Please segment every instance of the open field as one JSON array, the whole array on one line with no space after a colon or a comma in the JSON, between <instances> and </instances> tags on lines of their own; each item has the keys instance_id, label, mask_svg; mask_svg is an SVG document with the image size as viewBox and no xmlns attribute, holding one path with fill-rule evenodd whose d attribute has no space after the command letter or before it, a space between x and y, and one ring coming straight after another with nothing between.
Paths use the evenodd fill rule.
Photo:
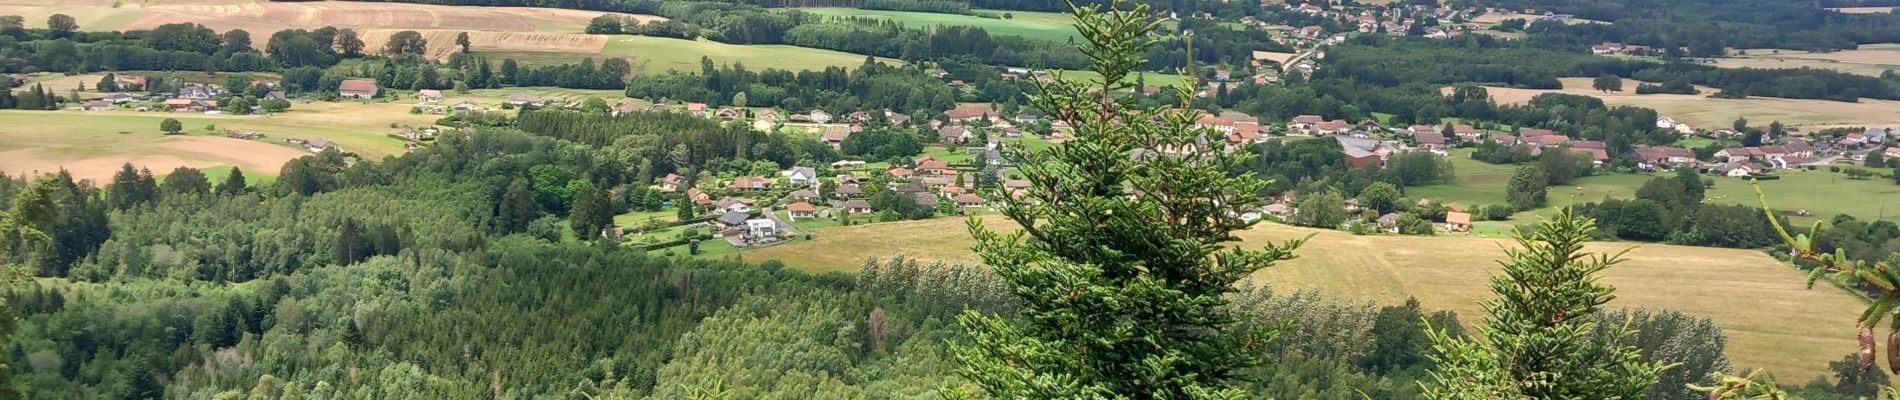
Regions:
<instances>
[{"instance_id":1,"label":"open field","mask_svg":"<svg viewBox=\"0 0 1900 400\"><path fill-rule=\"evenodd\" d=\"M52 172L64 168L80 179L107 180L126 162L162 174L181 166L200 168L239 166L248 172L275 175L285 161L309 154L296 148L259 141L250 141L213 136L165 136L157 128L158 118L140 118L87 116L80 118L78 112L30 112L10 111L0 112L0 170L14 176ZM191 119L186 125L205 122Z\"/></svg>"},{"instance_id":2,"label":"open field","mask_svg":"<svg viewBox=\"0 0 1900 400\"><path fill-rule=\"evenodd\" d=\"M1865 14L1892 13L1895 9L1895 7L1844 7L1842 8L1830 8L1829 10L1843 13L1854 14Z\"/></svg>"},{"instance_id":3,"label":"open field","mask_svg":"<svg viewBox=\"0 0 1900 400\"><path fill-rule=\"evenodd\" d=\"M1750 49L1738 52L1729 58L1716 59L1715 66L1727 68L1804 68L1827 69L1847 73L1871 76L1879 76L1889 70L1900 70L1900 48L1876 45L1868 45L1860 49L1825 52L1811 52L1773 49Z\"/></svg>"},{"instance_id":4,"label":"open field","mask_svg":"<svg viewBox=\"0 0 1900 400\"><path fill-rule=\"evenodd\" d=\"M388 36L402 30L416 30L423 33L430 44L430 57L445 58L454 50L453 39L457 33L469 32L474 49L488 51L546 51L597 53L606 42L605 36L581 34L589 19L599 16L604 12L532 7L470 7L374 2L271 2L255 1L151 3L131 3L114 8L109 0L105 3L60 1L56 5L27 0L25 5L0 5L0 14L23 15L31 27L43 27L47 15L62 13L74 16L83 30L128 30L151 29L167 23L189 22L201 24L216 30L243 29L251 32L255 47L262 48L273 32L283 29L311 29L327 26L356 29L361 34L370 51L378 49ZM643 20L663 19L657 16L620 14L625 17Z\"/></svg>"},{"instance_id":5,"label":"open field","mask_svg":"<svg viewBox=\"0 0 1900 400\"><path fill-rule=\"evenodd\" d=\"M699 71L701 56L707 56L720 65L742 62L753 71L771 68L786 70L821 70L827 67L853 67L862 65L867 56L858 54L786 45L736 45L711 41L639 36L615 36L608 41L602 53L607 56L632 57L638 69L646 73L669 71ZM880 59L881 62L897 62L889 59Z\"/></svg>"},{"instance_id":6,"label":"open field","mask_svg":"<svg viewBox=\"0 0 1900 400\"><path fill-rule=\"evenodd\" d=\"M107 177L123 163L130 162L159 172L180 166L205 167L237 165L247 170L274 175L284 161L308 154L305 150L281 144L284 138L325 139L338 143L343 149L371 159L402 153L402 141L385 135L396 131L389 124L424 126L431 124L435 116L408 114L408 104L382 103L297 103L289 112L260 116L218 115L154 112L142 113L126 110L95 112L64 110L51 112L0 110L0 169L14 175L23 171L49 172L64 167L80 177ZM208 126L234 131L255 131L267 134L266 140L250 141L224 138L204 129ZM188 136L162 136L158 124L167 117L181 120Z\"/></svg>"},{"instance_id":7,"label":"open field","mask_svg":"<svg viewBox=\"0 0 1900 400\"><path fill-rule=\"evenodd\" d=\"M1815 170L1784 170L1775 172L1782 179L1761 181L1761 186L1775 209L1788 211L1805 210L1820 218L1829 218L1838 214L1848 214L1864 219L1889 218L1900 213L1900 187L1885 179L1854 180L1822 168ZM1407 195L1472 206L1506 204L1506 186L1517 165L1495 165L1470 159L1468 149L1454 150L1452 160L1457 177L1455 183L1404 188ZM1656 177L1673 177L1673 173L1652 174L1607 174L1580 178L1571 184L1551 187L1548 197L1552 207L1520 213L1510 221L1478 222L1476 232L1495 236L1508 231L1510 227L1534 219L1536 215L1549 215L1558 207L1573 202L1596 202L1607 196L1617 198L1632 198L1643 183ZM1716 176L1706 176L1717 184L1708 190L1706 202L1758 206L1754 191L1746 180Z\"/></svg>"},{"instance_id":8,"label":"open field","mask_svg":"<svg viewBox=\"0 0 1900 400\"><path fill-rule=\"evenodd\" d=\"M1653 108L1663 115L1673 117L1699 127L1714 127L1727 126L1740 116L1753 121L1781 121L1792 126L1815 127L1850 126L1900 126L1900 101L1868 99L1855 103L1810 99L1793 99L1758 97L1743 99L1710 99L1705 95L1714 92L1708 88L1701 88L1705 94L1693 95L1659 94L1639 95L1633 93L1637 82L1626 79L1624 92L1602 93L1590 88L1592 78L1562 78L1565 89L1557 90L1487 87L1490 94L1500 104L1522 103L1539 94L1557 92L1598 97L1610 105L1626 105Z\"/></svg>"},{"instance_id":9,"label":"open field","mask_svg":"<svg viewBox=\"0 0 1900 400\"><path fill-rule=\"evenodd\" d=\"M1048 40L1063 41L1080 36L1070 23L1070 18L1066 14L1050 13L1031 13L1012 11L987 11L1000 16L1004 12L1011 13L1012 19L988 18L970 15L917 12L872 10L844 8L810 8L805 11L824 16L862 17L892 20L914 28L926 28L936 26L973 26L982 28L991 36L1006 35Z\"/></svg>"},{"instance_id":10,"label":"open field","mask_svg":"<svg viewBox=\"0 0 1900 400\"><path fill-rule=\"evenodd\" d=\"M1756 251L1645 244L1628 254L1628 261L1608 271L1604 281L1620 288L1613 306L1678 309L1711 316L1725 329L1729 339L1728 355L1741 367L1765 367L1786 381L1799 382L1824 373L1826 364L1857 349L1851 330L1862 303L1851 295L1830 287L1803 289L1803 275ZM1491 297L1485 282L1508 243L1502 239L1429 237L1355 236L1342 232L1264 224L1239 235L1252 244L1316 235L1298 253L1302 258L1257 273L1257 279L1283 291L1310 287L1350 299L1397 304L1414 295L1428 308L1455 310L1471 324L1482 314L1476 300ZM820 229L813 239L740 254L750 262L776 258L796 267L812 270L848 270L856 268L870 255L886 257L900 252L916 258L976 262L968 248L973 244L959 217L838 227ZM1632 246L1605 242L1589 247L1594 251L1616 251ZM993 217L986 223L1003 225Z\"/></svg>"}]
</instances>

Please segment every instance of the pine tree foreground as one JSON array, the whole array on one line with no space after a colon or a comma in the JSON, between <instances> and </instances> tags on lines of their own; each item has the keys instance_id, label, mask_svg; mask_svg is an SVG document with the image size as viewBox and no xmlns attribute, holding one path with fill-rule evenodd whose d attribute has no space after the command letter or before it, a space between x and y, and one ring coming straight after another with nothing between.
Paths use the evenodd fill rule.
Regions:
<instances>
[{"instance_id":1,"label":"pine tree foreground","mask_svg":"<svg viewBox=\"0 0 1900 400\"><path fill-rule=\"evenodd\" d=\"M1568 206L1530 231L1518 231L1515 240L1520 248L1507 250L1507 259L1500 261L1501 273L1491 277L1490 286L1497 297L1480 303L1487 313L1479 335L1472 339L1459 339L1434 329L1430 331L1436 352L1430 356L1437 365L1430 381L1424 382L1427 396L1436 399L1640 399L1666 366L1642 361L1641 350L1626 343L1635 332L1627 324L1607 327L1599 335L1597 323L1589 317L1614 298L1612 287L1596 282L1600 272L1620 262L1622 253L1593 255L1582 251L1596 225L1593 219L1576 216Z\"/></svg>"},{"instance_id":2,"label":"pine tree foreground","mask_svg":"<svg viewBox=\"0 0 1900 400\"><path fill-rule=\"evenodd\" d=\"M1250 158L1248 152L1226 152L1224 140L1207 140L1210 132L1192 127L1196 114L1175 110L1143 111L1113 93L1124 93L1158 22L1150 19L1148 5L1114 1L1104 11L1071 7L1100 82L1071 82L1060 78L1041 84L1033 105L1075 128L1073 140L1042 151L1011 151L1032 186L1017 197L991 189L986 194L1021 230L1007 233L991 230L973 218L968 226L978 241L975 249L1022 303L1014 318L967 312L958 319L971 337L952 346L963 365L960 373L999 398L1077 399L1108 398L1145 399L1242 398L1245 394L1229 385L1243 369L1260 364L1257 348L1271 335L1264 330L1244 330L1222 295L1235 292L1237 282L1278 261L1290 259L1299 240L1269 245L1260 250L1233 249L1234 233L1253 224L1241 216L1264 205L1255 194L1267 184L1250 174L1230 175Z\"/></svg>"}]
</instances>

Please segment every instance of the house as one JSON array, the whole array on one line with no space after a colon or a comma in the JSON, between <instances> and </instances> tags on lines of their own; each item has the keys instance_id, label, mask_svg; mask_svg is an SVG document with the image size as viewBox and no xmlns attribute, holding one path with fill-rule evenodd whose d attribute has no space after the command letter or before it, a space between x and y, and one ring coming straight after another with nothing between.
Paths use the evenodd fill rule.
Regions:
<instances>
[{"instance_id":1,"label":"house","mask_svg":"<svg viewBox=\"0 0 1900 400\"><path fill-rule=\"evenodd\" d=\"M325 139L319 139L306 142L306 148L313 153L320 153L326 150L336 150L340 151L340 149L335 143Z\"/></svg>"},{"instance_id":2,"label":"house","mask_svg":"<svg viewBox=\"0 0 1900 400\"><path fill-rule=\"evenodd\" d=\"M270 91L265 94L263 98L273 100L288 100L287 93L284 91Z\"/></svg>"},{"instance_id":3,"label":"house","mask_svg":"<svg viewBox=\"0 0 1900 400\"><path fill-rule=\"evenodd\" d=\"M462 100L450 106L451 109L457 111L481 111L486 110L486 108L471 100Z\"/></svg>"},{"instance_id":4,"label":"house","mask_svg":"<svg viewBox=\"0 0 1900 400\"><path fill-rule=\"evenodd\" d=\"M891 190L901 193L927 193L928 191L927 187L920 183L904 183L892 187Z\"/></svg>"},{"instance_id":5,"label":"house","mask_svg":"<svg viewBox=\"0 0 1900 400\"><path fill-rule=\"evenodd\" d=\"M1445 155L1447 148L1447 142L1445 137L1435 129L1428 131L1415 133L1414 137L1418 149L1430 151L1436 154Z\"/></svg>"},{"instance_id":6,"label":"house","mask_svg":"<svg viewBox=\"0 0 1900 400\"><path fill-rule=\"evenodd\" d=\"M686 194L688 199L695 204L700 205L709 205L713 204L713 201L707 193L696 187L686 189Z\"/></svg>"},{"instance_id":7,"label":"house","mask_svg":"<svg viewBox=\"0 0 1900 400\"><path fill-rule=\"evenodd\" d=\"M759 113L751 125L754 130L770 131L778 124L778 120L775 114L769 111Z\"/></svg>"},{"instance_id":8,"label":"house","mask_svg":"<svg viewBox=\"0 0 1900 400\"><path fill-rule=\"evenodd\" d=\"M673 192L686 185L686 177L674 173L670 173L661 179L660 184L661 191Z\"/></svg>"},{"instance_id":9,"label":"house","mask_svg":"<svg viewBox=\"0 0 1900 400\"><path fill-rule=\"evenodd\" d=\"M341 82L339 86L338 93L340 97L364 99L376 97L381 91L375 80L358 78L356 79L347 79Z\"/></svg>"},{"instance_id":10,"label":"house","mask_svg":"<svg viewBox=\"0 0 1900 400\"><path fill-rule=\"evenodd\" d=\"M708 107L707 103L692 102L686 103L686 111L690 114L696 116L706 116Z\"/></svg>"},{"instance_id":11,"label":"house","mask_svg":"<svg viewBox=\"0 0 1900 400\"><path fill-rule=\"evenodd\" d=\"M1261 211L1282 219L1289 218L1293 215L1293 210L1287 205L1283 203L1274 203L1262 207Z\"/></svg>"},{"instance_id":12,"label":"house","mask_svg":"<svg viewBox=\"0 0 1900 400\"><path fill-rule=\"evenodd\" d=\"M746 222L750 217L749 213L738 211L724 211L716 221L720 226L726 229L744 229Z\"/></svg>"},{"instance_id":13,"label":"house","mask_svg":"<svg viewBox=\"0 0 1900 400\"><path fill-rule=\"evenodd\" d=\"M1400 232L1399 224L1403 214L1395 213L1387 213L1378 217L1375 221L1380 230L1389 233L1396 234Z\"/></svg>"},{"instance_id":14,"label":"house","mask_svg":"<svg viewBox=\"0 0 1900 400\"><path fill-rule=\"evenodd\" d=\"M617 103L608 110L611 116L622 116L641 111L641 108L638 103L630 99L627 99Z\"/></svg>"},{"instance_id":15,"label":"house","mask_svg":"<svg viewBox=\"0 0 1900 400\"><path fill-rule=\"evenodd\" d=\"M792 200L807 201L817 201L821 199L818 193L810 189L798 189L788 194L787 198Z\"/></svg>"},{"instance_id":16,"label":"house","mask_svg":"<svg viewBox=\"0 0 1900 400\"><path fill-rule=\"evenodd\" d=\"M714 209L719 212L728 212L735 211L748 213L752 211L755 200L748 198L724 197L716 202Z\"/></svg>"},{"instance_id":17,"label":"house","mask_svg":"<svg viewBox=\"0 0 1900 400\"><path fill-rule=\"evenodd\" d=\"M951 178L947 177L926 177L921 180L922 184L929 188L936 189L940 189L944 187L952 185L955 181Z\"/></svg>"},{"instance_id":18,"label":"house","mask_svg":"<svg viewBox=\"0 0 1900 400\"><path fill-rule=\"evenodd\" d=\"M743 110L738 108L723 108L714 115L719 118L730 119L734 119L743 115Z\"/></svg>"},{"instance_id":19,"label":"house","mask_svg":"<svg viewBox=\"0 0 1900 400\"><path fill-rule=\"evenodd\" d=\"M432 103L439 102L442 98L442 94L440 90L430 89L420 89L416 96L419 101Z\"/></svg>"},{"instance_id":20,"label":"house","mask_svg":"<svg viewBox=\"0 0 1900 400\"><path fill-rule=\"evenodd\" d=\"M831 163L830 166L835 169L849 169L861 167L867 164L863 161L853 160L842 160Z\"/></svg>"},{"instance_id":21,"label":"house","mask_svg":"<svg viewBox=\"0 0 1900 400\"><path fill-rule=\"evenodd\" d=\"M913 203L919 206L930 208L935 208L938 204L940 200L937 195L927 192L919 192L917 193L912 193L911 198Z\"/></svg>"},{"instance_id":22,"label":"house","mask_svg":"<svg viewBox=\"0 0 1900 400\"><path fill-rule=\"evenodd\" d=\"M1258 143L1263 142L1270 137L1262 133L1262 128L1258 123L1248 122L1236 122L1233 129L1228 135L1229 144Z\"/></svg>"},{"instance_id":23,"label":"house","mask_svg":"<svg viewBox=\"0 0 1900 400\"><path fill-rule=\"evenodd\" d=\"M809 202L799 201L786 206L787 212L792 219L814 217L816 212L816 207Z\"/></svg>"},{"instance_id":24,"label":"house","mask_svg":"<svg viewBox=\"0 0 1900 400\"><path fill-rule=\"evenodd\" d=\"M1624 51L1625 45L1621 43L1607 42L1603 42L1603 43L1592 46L1592 54L1601 55L1605 55L1618 53Z\"/></svg>"},{"instance_id":25,"label":"house","mask_svg":"<svg viewBox=\"0 0 1900 400\"><path fill-rule=\"evenodd\" d=\"M925 174L936 175L941 175L950 168L947 162L932 156L927 155L922 158L917 160L915 167L916 172Z\"/></svg>"},{"instance_id":26,"label":"house","mask_svg":"<svg viewBox=\"0 0 1900 400\"><path fill-rule=\"evenodd\" d=\"M1452 133L1462 141L1476 141L1483 138L1483 133L1476 129L1472 125L1466 124L1457 124L1453 126L1453 131Z\"/></svg>"},{"instance_id":27,"label":"house","mask_svg":"<svg viewBox=\"0 0 1900 400\"><path fill-rule=\"evenodd\" d=\"M1690 164L1696 162L1696 154L1691 150L1673 147L1643 147L1635 150L1638 158L1639 167L1650 169L1661 167L1670 167Z\"/></svg>"},{"instance_id":28,"label":"house","mask_svg":"<svg viewBox=\"0 0 1900 400\"><path fill-rule=\"evenodd\" d=\"M1334 137L1340 144L1347 162L1356 168L1374 165L1383 165L1387 157L1392 153L1392 149L1384 143L1374 139L1360 138L1345 136L1336 136Z\"/></svg>"},{"instance_id":29,"label":"house","mask_svg":"<svg viewBox=\"0 0 1900 400\"><path fill-rule=\"evenodd\" d=\"M984 206L985 200L981 197L973 194L966 193L956 196L953 200L958 207L967 209L970 208L978 208Z\"/></svg>"},{"instance_id":30,"label":"house","mask_svg":"<svg viewBox=\"0 0 1900 400\"><path fill-rule=\"evenodd\" d=\"M1573 154L1585 155L1590 157L1594 166L1601 166L1609 162L1610 158L1606 149L1602 148L1576 147L1571 147L1570 150Z\"/></svg>"},{"instance_id":31,"label":"house","mask_svg":"<svg viewBox=\"0 0 1900 400\"><path fill-rule=\"evenodd\" d=\"M516 93L508 95L506 103L518 106L540 106L545 104L545 100L538 95L522 93Z\"/></svg>"},{"instance_id":32,"label":"house","mask_svg":"<svg viewBox=\"0 0 1900 400\"><path fill-rule=\"evenodd\" d=\"M115 104L121 104L133 101L137 99L137 97L127 93L113 93L105 96L103 99L108 102Z\"/></svg>"},{"instance_id":33,"label":"house","mask_svg":"<svg viewBox=\"0 0 1900 400\"><path fill-rule=\"evenodd\" d=\"M861 186L857 184L842 184L834 189L834 193L839 196L848 197L860 197L864 194Z\"/></svg>"},{"instance_id":34,"label":"house","mask_svg":"<svg viewBox=\"0 0 1900 400\"><path fill-rule=\"evenodd\" d=\"M833 126L826 129L822 136L822 140L835 148L840 147L843 141L848 136L850 132L842 127Z\"/></svg>"},{"instance_id":35,"label":"house","mask_svg":"<svg viewBox=\"0 0 1900 400\"><path fill-rule=\"evenodd\" d=\"M832 121L833 115L821 109L812 109L808 115L812 122L822 124L828 123Z\"/></svg>"},{"instance_id":36,"label":"house","mask_svg":"<svg viewBox=\"0 0 1900 400\"><path fill-rule=\"evenodd\" d=\"M113 108L113 103L101 100L96 100L94 101L88 101L82 104L82 109L86 111L105 111Z\"/></svg>"},{"instance_id":37,"label":"house","mask_svg":"<svg viewBox=\"0 0 1900 400\"><path fill-rule=\"evenodd\" d=\"M1318 123L1314 127L1314 133L1318 135L1340 135L1348 133L1352 125L1344 120L1332 120Z\"/></svg>"},{"instance_id":38,"label":"house","mask_svg":"<svg viewBox=\"0 0 1900 400\"><path fill-rule=\"evenodd\" d=\"M1729 177L1733 177L1738 178L1747 177L1759 171L1765 170L1765 168L1751 164L1746 160L1733 160L1716 167L1714 171Z\"/></svg>"},{"instance_id":39,"label":"house","mask_svg":"<svg viewBox=\"0 0 1900 400\"><path fill-rule=\"evenodd\" d=\"M796 166L781 172L781 175L786 178L789 183L800 186L809 185L813 184L817 182L818 176L814 168L810 167L802 167Z\"/></svg>"},{"instance_id":40,"label":"house","mask_svg":"<svg viewBox=\"0 0 1900 400\"><path fill-rule=\"evenodd\" d=\"M974 136L969 130L961 126L950 125L938 128L939 141L946 143L963 143Z\"/></svg>"},{"instance_id":41,"label":"house","mask_svg":"<svg viewBox=\"0 0 1900 400\"><path fill-rule=\"evenodd\" d=\"M210 109L210 104L201 100L197 100L178 98L166 99L163 104L168 107L173 111L186 111L201 112Z\"/></svg>"},{"instance_id":42,"label":"house","mask_svg":"<svg viewBox=\"0 0 1900 400\"><path fill-rule=\"evenodd\" d=\"M779 228L777 222L771 219L763 218L745 220L744 230L741 237L753 240L763 240L776 238L779 233Z\"/></svg>"},{"instance_id":43,"label":"house","mask_svg":"<svg viewBox=\"0 0 1900 400\"><path fill-rule=\"evenodd\" d=\"M1659 117L1656 123L1656 127L1662 129L1674 129L1680 122L1670 117Z\"/></svg>"},{"instance_id":44,"label":"house","mask_svg":"<svg viewBox=\"0 0 1900 400\"><path fill-rule=\"evenodd\" d=\"M960 124L973 122L979 119L986 119L991 115L991 111L987 107L979 106L965 106L949 110L945 112L946 116L950 122Z\"/></svg>"},{"instance_id":45,"label":"house","mask_svg":"<svg viewBox=\"0 0 1900 400\"><path fill-rule=\"evenodd\" d=\"M730 188L737 190L763 190L770 189L773 183L771 180L760 176L742 176L735 179Z\"/></svg>"},{"instance_id":46,"label":"house","mask_svg":"<svg viewBox=\"0 0 1900 400\"><path fill-rule=\"evenodd\" d=\"M1446 226L1449 231L1454 232L1469 232L1471 229L1472 216L1468 213L1464 212L1451 211L1446 213Z\"/></svg>"},{"instance_id":47,"label":"house","mask_svg":"<svg viewBox=\"0 0 1900 400\"><path fill-rule=\"evenodd\" d=\"M897 178L909 178L914 176L914 172L908 168L896 167L886 169L886 173L891 176Z\"/></svg>"},{"instance_id":48,"label":"house","mask_svg":"<svg viewBox=\"0 0 1900 400\"><path fill-rule=\"evenodd\" d=\"M860 199L853 199L844 202L843 207L849 214L866 214L874 212L871 204L864 200Z\"/></svg>"},{"instance_id":49,"label":"house","mask_svg":"<svg viewBox=\"0 0 1900 400\"><path fill-rule=\"evenodd\" d=\"M216 90L210 86L206 85L188 85L180 88L175 98L179 98L197 100L207 100L216 98Z\"/></svg>"},{"instance_id":50,"label":"house","mask_svg":"<svg viewBox=\"0 0 1900 400\"><path fill-rule=\"evenodd\" d=\"M1868 142L1877 144L1886 142L1889 138L1889 134L1892 130L1888 128L1879 128L1867 128L1863 133L1863 135Z\"/></svg>"}]
</instances>

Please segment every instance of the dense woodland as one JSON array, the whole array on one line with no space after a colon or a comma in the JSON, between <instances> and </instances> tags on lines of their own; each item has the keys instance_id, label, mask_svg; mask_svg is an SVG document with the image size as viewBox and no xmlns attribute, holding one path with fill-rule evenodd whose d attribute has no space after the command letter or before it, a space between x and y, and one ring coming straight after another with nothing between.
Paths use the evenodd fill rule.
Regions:
<instances>
[{"instance_id":1,"label":"dense woodland","mask_svg":"<svg viewBox=\"0 0 1900 400\"><path fill-rule=\"evenodd\" d=\"M1454 0L1446 3L1457 5L1499 6L1514 10L1533 9L1573 15L1579 18L1615 22L1613 38L1627 38L1629 42L1657 47L1688 47L1693 49L1748 48L1776 48L1798 50L1826 50L1851 49L1859 44L1900 42L1900 14L1847 14L1828 11L1822 8L1824 2L1794 2L1774 0L1684 0L1680 1L1612 0L1583 2L1559 0ZM1825 7L1857 6L1894 6L1888 2L1836 2Z\"/></svg>"}]
</instances>

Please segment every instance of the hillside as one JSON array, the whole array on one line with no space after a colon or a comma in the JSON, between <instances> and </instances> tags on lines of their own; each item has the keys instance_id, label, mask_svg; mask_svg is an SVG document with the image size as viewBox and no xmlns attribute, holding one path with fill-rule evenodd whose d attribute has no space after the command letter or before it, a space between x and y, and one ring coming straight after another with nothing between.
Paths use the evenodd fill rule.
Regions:
<instances>
[{"instance_id":1,"label":"hillside","mask_svg":"<svg viewBox=\"0 0 1900 400\"><path fill-rule=\"evenodd\" d=\"M1729 356L1740 366L1765 368L1794 383L1825 374L1824 365L1856 349L1852 336L1841 334L1851 328L1862 302L1851 295L1830 287L1803 289L1804 275L1757 251L1662 245L1601 243L1590 250L1608 252L1631 248L1626 262L1608 271L1605 282L1618 287L1616 305L1657 309L1670 308L1711 316L1729 334ZM1264 223L1240 236L1250 242L1275 241L1312 236L1297 260L1260 272L1256 278L1283 291L1312 287L1342 297L1396 304L1415 296L1428 308L1454 310L1469 322L1482 313L1477 301L1490 296L1486 280L1509 240L1465 237L1356 236L1343 232ZM945 218L931 220L872 224L824 229L811 239L741 254L748 261L780 260L791 266L814 271L855 270L868 257L885 257L901 253L912 257L977 263L963 219ZM992 217L986 223L1004 223Z\"/></svg>"}]
</instances>

